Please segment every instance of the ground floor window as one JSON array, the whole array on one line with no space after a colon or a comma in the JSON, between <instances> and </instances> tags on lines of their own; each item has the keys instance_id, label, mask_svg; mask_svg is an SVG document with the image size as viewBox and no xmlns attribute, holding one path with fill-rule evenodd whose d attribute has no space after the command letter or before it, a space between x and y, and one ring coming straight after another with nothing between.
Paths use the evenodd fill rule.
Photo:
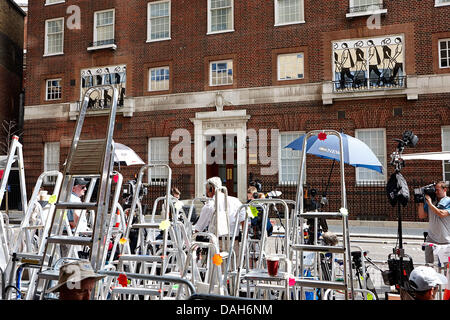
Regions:
<instances>
[{"instance_id":1,"label":"ground floor window","mask_svg":"<svg viewBox=\"0 0 450 320\"><path fill-rule=\"evenodd\" d=\"M377 157L381 164L386 168L386 142L385 129L381 128L377 128L373 129L360 129L356 130L356 138L364 142L374 153ZM356 168L356 183L373 182L382 182L386 181L386 171L383 175L373 170L368 169L364 168Z\"/></svg>"},{"instance_id":2,"label":"ground floor window","mask_svg":"<svg viewBox=\"0 0 450 320\"><path fill-rule=\"evenodd\" d=\"M55 170L59 171L60 144L59 142L47 142L44 146L44 171L50 171ZM44 183L54 185L56 181L57 176L46 176L44 179Z\"/></svg>"},{"instance_id":3,"label":"ground floor window","mask_svg":"<svg viewBox=\"0 0 450 320\"><path fill-rule=\"evenodd\" d=\"M279 165L279 184L297 184L299 176L299 168L301 157L301 151L297 150L293 150L289 148L284 147L305 133L301 132L280 132L279 139L280 142L279 145L280 150L279 151L280 158Z\"/></svg>"},{"instance_id":4,"label":"ground floor window","mask_svg":"<svg viewBox=\"0 0 450 320\"><path fill-rule=\"evenodd\" d=\"M161 137L159 138L149 138L148 145L148 158L149 164L153 164L157 165L164 164L169 165L169 137ZM150 168L148 173L149 183L154 184L164 183L167 181L168 169L161 167L155 168Z\"/></svg>"},{"instance_id":5,"label":"ground floor window","mask_svg":"<svg viewBox=\"0 0 450 320\"><path fill-rule=\"evenodd\" d=\"M442 151L450 151L450 126L446 126L448 127L442 127ZM450 160L445 160L443 163L443 169L444 167L443 176L443 180L449 182L450 180Z\"/></svg>"}]
</instances>

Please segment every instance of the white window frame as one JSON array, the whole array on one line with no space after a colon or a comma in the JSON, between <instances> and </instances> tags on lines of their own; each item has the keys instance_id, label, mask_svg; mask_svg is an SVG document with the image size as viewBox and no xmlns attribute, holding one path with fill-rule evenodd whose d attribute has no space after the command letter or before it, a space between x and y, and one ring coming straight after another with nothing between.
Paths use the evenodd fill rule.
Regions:
<instances>
[{"instance_id":1,"label":"white window frame","mask_svg":"<svg viewBox=\"0 0 450 320\"><path fill-rule=\"evenodd\" d=\"M363 168L359 168L361 167L356 168L356 176L355 174L356 180L356 185L360 185L369 182L386 182L387 180L387 176L385 168L387 168L387 161L386 140L386 129L384 128L368 128L366 129L356 129L355 132L355 138L359 139L362 141L364 141L359 138L359 133L361 132L374 131L381 131L383 134L383 139L384 143L383 145L384 161L380 161L384 169L382 174L383 178L374 180L375 179L368 179L370 180L362 179L360 178L361 170L369 170L374 172L372 173L377 173L374 171L369 169Z\"/></svg>"},{"instance_id":2,"label":"white window frame","mask_svg":"<svg viewBox=\"0 0 450 320\"><path fill-rule=\"evenodd\" d=\"M170 153L169 146L170 140L169 142L169 137L152 137L148 139L148 164L165 164L169 165L169 159ZM152 144L156 142L161 143L159 142L164 141L167 145L167 159L162 159L153 160L151 156L152 154ZM160 173L151 173L152 170L157 170L158 172L164 169L160 168L152 168L154 169L149 168L147 178L149 184L154 185L161 185L167 183L167 176Z\"/></svg>"},{"instance_id":3,"label":"white window frame","mask_svg":"<svg viewBox=\"0 0 450 320\"><path fill-rule=\"evenodd\" d=\"M49 2L52 0L46 0L46 3L44 4L45 6L54 5L58 4L65 3L65 0L61 0L54 2Z\"/></svg>"},{"instance_id":4,"label":"white window frame","mask_svg":"<svg viewBox=\"0 0 450 320\"><path fill-rule=\"evenodd\" d=\"M449 6L450 5L450 1L443 2L440 0L435 0L435 7Z\"/></svg>"},{"instance_id":5,"label":"white window frame","mask_svg":"<svg viewBox=\"0 0 450 320\"><path fill-rule=\"evenodd\" d=\"M297 176L296 180L288 181L283 181L282 178L282 150L283 150L285 146L281 144L282 135L293 134L298 134L298 136L304 135L306 133L303 131L285 131L283 132L279 132L278 141L278 172L278 183L281 185L297 185L298 183L297 181L298 177ZM299 160L298 165L300 164L301 158L301 153L299 150L295 150L289 149L289 150L298 152L299 153L298 160ZM306 173L305 171L303 183L304 182L306 181Z\"/></svg>"},{"instance_id":6,"label":"white window frame","mask_svg":"<svg viewBox=\"0 0 450 320\"><path fill-rule=\"evenodd\" d=\"M45 30L44 49L44 56L51 56L60 55L64 54L64 32L65 26L64 17L59 17L61 18L57 18L45 20ZM48 22L56 21L58 20L62 20L62 45L61 50L60 52L48 53L48 28L47 26Z\"/></svg>"},{"instance_id":7,"label":"white window frame","mask_svg":"<svg viewBox=\"0 0 450 320\"><path fill-rule=\"evenodd\" d=\"M305 76L304 71L305 73L304 56L304 52L295 52L291 53L282 53L277 55L277 80L280 81L287 81L304 79ZM302 54L303 68L303 70L302 77L298 77L289 79L281 79L280 73L281 71L280 58L281 56L294 55L299 56L297 55Z\"/></svg>"},{"instance_id":8,"label":"white window frame","mask_svg":"<svg viewBox=\"0 0 450 320\"><path fill-rule=\"evenodd\" d=\"M59 167L60 163L59 164L60 152L60 142L46 142L44 145L44 171L51 171L55 170L59 171ZM56 181L56 176L45 176L44 179L43 183L46 185L55 185ZM57 163L49 163L49 152L54 152L57 151ZM52 150L51 149L52 147L56 149ZM49 165L54 166L49 168Z\"/></svg>"},{"instance_id":9,"label":"white window frame","mask_svg":"<svg viewBox=\"0 0 450 320\"><path fill-rule=\"evenodd\" d=\"M207 0L207 35L214 34L232 32L234 32L234 0L231 0L231 26L229 26L229 29L217 31L211 31L211 22L212 18L211 11L212 11L211 6L211 0Z\"/></svg>"},{"instance_id":10,"label":"white window frame","mask_svg":"<svg viewBox=\"0 0 450 320\"><path fill-rule=\"evenodd\" d=\"M439 39L438 44L438 55L439 61L438 61L440 70L441 69L445 69L450 68L450 46L449 48L450 42L450 38L445 38L447 39ZM444 41L447 42L447 54L448 66L444 67L441 66L441 54L440 43ZM449 3L450 5L450 2Z\"/></svg>"},{"instance_id":11,"label":"white window frame","mask_svg":"<svg viewBox=\"0 0 450 320\"><path fill-rule=\"evenodd\" d=\"M153 42L171 40L171 17L172 19L171 12L171 1L169 0L163 0L161 1L149 2L147 8L147 42ZM169 36L164 38L152 39L151 36L151 6L155 4L165 3L165 2L169 3Z\"/></svg>"},{"instance_id":12,"label":"white window frame","mask_svg":"<svg viewBox=\"0 0 450 320\"><path fill-rule=\"evenodd\" d=\"M381 9L370 9L368 8L367 10L363 11L350 12L350 8L356 7L355 6L355 0L349 0L349 11L346 15L347 18L349 18L361 16L373 15L386 14L388 9L384 8L384 1L380 1L382 5L383 5Z\"/></svg>"},{"instance_id":13,"label":"white window frame","mask_svg":"<svg viewBox=\"0 0 450 320\"><path fill-rule=\"evenodd\" d=\"M450 126L445 126L441 127L441 135L442 151L450 151ZM445 177L445 172L446 174L445 167L445 162L447 161L450 167L450 160L445 160L442 163L443 177L442 175L444 182L445 180L448 184L450 182L450 178L446 180ZM447 139L445 139L444 133L447 132ZM450 176L450 170L449 172L449 178Z\"/></svg>"},{"instance_id":14,"label":"white window frame","mask_svg":"<svg viewBox=\"0 0 450 320\"><path fill-rule=\"evenodd\" d=\"M112 46L114 43L113 44L109 44L101 45L100 46L96 44L98 42L97 25L97 16L98 14L112 11L113 13L113 24L112 22L113 29L113 33L112 38L114 41L115 37L115 21L116 23L115 16L115 8L111 8L113 9L108 9L94 12L94 20L93 33L93 37L94 47Z\"/></svg>"},{"instance_id":15,"label":"white window frame","mask_svg":"<svg viewBox=\"0 0 450 320\"><path fill-rule=\"evenodd\" d=\"M279 13L279 1L281 0L274 0L274 26L283 26L288 25L305 23L305 17L304 0L297 0L300 2L302 14L301 15L300 20L296 21L286 22L280 22Z\"/></svg>"},{"instance_id":16,"label":"white window frame","mask_svg":"<svg viewBox=\"0 0 450 320\"><path fill-rule=\"evenodd\" d=\"M234 81L234 77L235 75L233 59L228 59L226 60L210 61L209 66L209 86L215 86L213 87L220 86L224 86L233 85ZM223 63L226 62L227 64L227 77L229 68L228 64L230 61L231 65L232 75L231 83L221 84L213 84L212 82L213 78L212 75L213 69L212 71L212 66L215 62L215 64Z\"/></svg>"},{"instance_id":17,"label":"white window frame","mask_svg":"<svg viewBox=\"0 0 450 320\"><path fill-rule=\"evenodd\" d=\"M170 88L170 66L161 66L157 67L149 68L148 73L148 90L149 92L164 91L168 91ZM152 89L152 70L157 70L159 69L168 70L169 72L169 77L168 81L167 88L161 88L163 89L157 88Z\"/></svg>"},{"instance_id":18,"label":"white window frame","mask_svg":"<svg viewBox=\"0 0 450 320\"><path fill-rule=\"evenodd\" d=\"M61 100L62 98L62 84L61 86L62 79L60 78L57 78L53 79L46 79L46 85L45 100L48 101L54 101ZM58 98L56 98L50 99L48 95L49 83L49 82L53 81L59 81L60 93L61 96Z\"/></svg>"}]
</instances>

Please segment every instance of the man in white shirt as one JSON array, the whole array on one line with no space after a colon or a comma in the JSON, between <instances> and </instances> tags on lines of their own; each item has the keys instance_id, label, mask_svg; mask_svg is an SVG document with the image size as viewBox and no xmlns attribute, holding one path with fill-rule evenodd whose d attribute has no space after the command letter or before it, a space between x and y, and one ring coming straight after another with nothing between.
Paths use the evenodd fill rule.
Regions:
<instances>
[{"instance_id":1,"label":"man in white shirt","mask_svg":"<svg viewBox=\"0 0 450 320\"><path fill-rule=\"evenodd\" d=\"M67 211L67 215L71 229L74 230L78 226L77 230L82 232L88 230L86 214L81 215L82 210L75 210L71 209ZM87 187L88 181L82 178L76 178L74 184L70 198L70 202L82 202L81 199L85 194Z\"/></svg>"},{"instance_id":2,"label":"man in white shirt","mask_svg":"<svg viewBox=\"0 0 450 320\"><path fill-rule=\"evenodd\" d=\"M211 199L203 206L199 218L194 226L195 232L200 232L207 231L215 233L215 227L212 218L215 211L215 189L221 187L222 183L220 177L213 177L208 179L206 185L206 196ZM232 237L237 219L243 226L243 222L245 219L245 210L243 207L239 213L237 211L242 204L238 198L231 196L227 196L227 210L228 214L229 228L226 228ZM219 192L218 197L218 211L224 213L225 203L224 193ZM228 223L221 218L219 213L219 235L225 235L222 231L225 227L224 223ZM240 232L238 227L236 234L236 238L239 239Z\"/></svg>"}]
</instances>

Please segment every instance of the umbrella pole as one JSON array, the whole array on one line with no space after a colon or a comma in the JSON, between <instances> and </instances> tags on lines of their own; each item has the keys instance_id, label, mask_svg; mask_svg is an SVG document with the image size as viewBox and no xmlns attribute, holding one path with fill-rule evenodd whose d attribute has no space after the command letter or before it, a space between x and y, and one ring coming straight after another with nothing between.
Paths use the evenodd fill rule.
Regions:
<instances>
[{"instance_id":1,"label":"umbrella pole","mask_svg":"<svg viewBox=\"0 0 450 320\"><path fill-rule=\"evenodd\" d=\"M334 158L332 164L332 165L328 179L328 180L324 194L325 197L327 194L328 187L330 183L331 176L334 166L336 160Z\"/></svg>"}]
</instances>

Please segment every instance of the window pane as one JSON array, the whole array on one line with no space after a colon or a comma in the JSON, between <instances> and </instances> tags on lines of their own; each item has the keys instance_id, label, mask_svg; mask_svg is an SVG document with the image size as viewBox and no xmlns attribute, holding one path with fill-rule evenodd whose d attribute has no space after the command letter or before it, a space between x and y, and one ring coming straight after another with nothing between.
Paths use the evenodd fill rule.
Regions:
<instances>
[{"instance_id":1,"label":"window pane","mask_svg":"<svg viewBox=\"0 0 450 320\"><path fill-rule=\"evenodd\" d=\"M279 67L278 76L278 80L282 80L303 79L304 75L303 53L293 53L291 54L282 54L278 56L278 69Z\"/></svg>"},{"instance_id":2,"label":"window pane","mask_svg":"<svg viewBox=\"0 0 450 320\"><path fill-rule=\"evenodd\" d=\"M442 129L442 151L450 151L450 127L446 127ZM450 181L450 161L446 160L448 161L443 161L444 169L444 180L446 181Z\"/></svg>"},{"instance_id":3,"label":"window pane","mask_svg":"<svg viewBox=\"0 0 450 320\"><path fill-rule=\"evenodd\" d=\"M169 138L149 138L149 164L164 164L169 165ZM167 168L161 167L151 168L150 167L149 172L150 182L159 182L166 181L168 172Z\"/></svg>"},{"instance_id":4,"label":"window pane","mask_svg":"<svg viewBox=\"0 0 450 320\"><path fill-rule=\"evenodd\" d=\"M212 86L221 85L228 85L233 83L233 68L232 61L222 61L220 62L212 62L210 65L211 70L210 74L211 80L210 82Z\"/></svg>"},{"instance_id":5,"label":"window pane","mask_svg":"<svg viewBox=\"0 0 450 320\"><path fill-rule=\"evenodd\" d=\"M59 171L59 162L60 150L60 146L59 142L50 142L45 144L44 149L44 171L50 171L54 170ZM56 180L56 176L51 176L53 177L45 177L45 183L55 184Z\"/></svg>"},{"instance_id":6,"label":"window pane","mask_svg":"<svg viewBox=\"0 0 450 320\"><path fill-rule=\"evenodd\" d=\"M169 8L170 2L164 2L162 3L150 4L150 39L153 40L169 38L170 36L170 15L169 11L170 7Z\"/></svg>"},{"instance_id":7,"label":"window pane","mask_svg":"<svg viewBox=\"0 0 450 320\"><path fill-rule=\"evenodd\" d=\"M298 132L294 132L292 133L280 133L280 163L280 173L279 171L280 179L280 183L297 183L299 174L299 170L300 160L301 154L299 150L286 149L285 146L293 141L304 133ZM306 175L303 176L306 178Z\"/></svg>"},{"instance_id":8,"label":"window pane","mask_svg":"<svg viewBox=\"0 0 450 320\"><path fill-rule=\"evenodd\" d=\"M303 0L277 0L278 10L278 23L282 24L287 23L299 22L303 20Z\"/></svg>"},{"instance_id":9,"label":"window pane","mask_svg":"<svg viewBox=\"0 0 450 320\"><path fill-rule=\"evenodd\" d=\"M381 164L384 165L386 158L385 146L384 129L374 129L372 130L366 130L356 131L356 138L364 142L373 152L377 157ZM385 175L369 169L363 168L356 168L357 174L357 182L370 181L385 181Z\"/></svg>"},{"instance_id":10,"label":"window pane","mask_svg":"<svg viewBox=\"0 0 450 320\"><path fill-rule=\"evenodd\" d=\"M53 79L51 80L47 80L46 85L46 100L56 100L61 99L61 79Z\"/></svg>"},{"instance_id":11,"label":"window pane","mask_svg":"<svg viewBox=\"0 0 450 320\"><path fill-rule=\"evenodd\" d=\"M47 37L46 42L47 40L47 47L46 45L47 50L46 54L62 53L63 49L63 19L59 19L57 20L47 21L46 23Z\"/></svg>"},{"instance_id":12,"label":"window pane","mask_svg":"<svg viewBox=\"0 0 450 320\"><path fill-rule=\"evenodd\" d=\"M96 30L96 37L97 45L106 44L111 42L109 41L114 39L114 11L110 11L97 13Z\"/></svg>"},{"instance_id":13,"label":"window pane","mask_svg":"<svg viewBox=\"0 0 450 320\"><path fill-rule=\"evenodd\" d=\"M152 91L169 90L169 67L161 67L157 68L154 68L150 69L150 85L149 90Z\"/></svg>"},{"instance_id":14,"label":"window pane","mask_svg":"<svg viewBox=\"0 0 450 320\"><path fill-rule=\"evenodd\" d=\"M211 32L228 30L232 29L232 0L211 0L210 5L210 14L211 20L210 24Z\"/></svg>"}]
</instances>

